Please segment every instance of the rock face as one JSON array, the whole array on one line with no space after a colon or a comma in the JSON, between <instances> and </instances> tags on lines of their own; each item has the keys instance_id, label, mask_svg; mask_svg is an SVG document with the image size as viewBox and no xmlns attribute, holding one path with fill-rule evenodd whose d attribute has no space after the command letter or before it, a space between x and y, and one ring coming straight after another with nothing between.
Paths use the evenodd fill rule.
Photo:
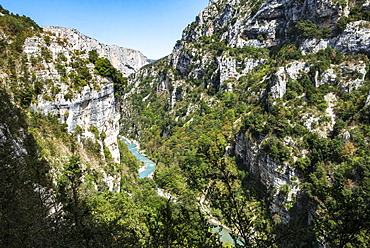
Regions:
<instances>
[{"instance_id":1,"label":"rock face","mask_svg":"<svg viewBox=\"0 0 370 248\"><path fill-rule=\"evenodd\" d=\"M244 76L248 73L254 68L265 63L264 62L263 60L253 59L245 59L244 61L238 62L235 59L228 56L224 56L220 58L219 59L218 63L220 75L220 84L222 85L225 81L229 80L238 79L242 76ZM232 88L228 85L228 89Z\"/></svg>"},{"instance_id":2,"label":"rock face","mask_svg":"<svg viewBox=\"0 0 370 248\"><path fill-rule=\"evenodd\" d=\"M323 0L285 1L275 0L267 0L259 7L252 4L249 8L245 7L252 3L239 0L231 1L210 1L208 6L204 11L200 12L195 22L187 27L183 32L182 41L192 42L196 42L208 37L212 38L217 34L218 38L226 42L227 46L232 47L245 47L249 46L270 48L279 44L287 41L289 27L300 20L309 20L316 24L318 28L326 27L336 32L337 28L336 22L342 17L347 17L350 12L349 6L341 6L331 1ZM315 53L330 46L345 53L361 53L368 54L369 36L369 22L365 21L357 21L348 24L344 32L337 36L326 39L304 39L300 44L299 48L303 54L311 53ZM189 65L197 62L191 58L196 57L194 51L184 50L184 42L179 42L175 47L171 56L173 65L179 70L184 71Z\"/></svg>"},{"instance_id":3,"label":"rock face","mask_svg":"<svg viewBox=\"0 0 370 248\"><path fill-rule=\"evenodd\" d=\"M205 10L201 12L196 20L196 25L190 25L185 30L183 36L183 40L196 41L205 36L211 36L221 30L223 30L222 38L226 40L229 46L235 47L250 46L269 47L278 44L282 39L277 37L276 30L286 28L292 23L302 20L309 19L321 27L327 27L334 28L335 24L340 17L344 15L348 15L349 12L347 7L341 7L336 4L326 0L311 0L297 1L293 2L284 0L268 0L259 6L249 2L238 0L228 1L210 1L208 6ZM227 26L227 30L222 28ZM251 7L247 8L248 4Z\"/></svg>"},{"instance_id":4,"label":"rock face","mask_svg":"<svg viewBox=\"0 0 370 248\"><path fill-rule=\"evenodd\" d=\"M82 137L95 139L102 146L108 147L115 162L119 162L120 158L117 142L117 138L119 131L119 122L120 116L118 104L115 98L114 85L109 78L105 78L95 74L94 65L89 62L87 52L97 48L99 54L111 60L113 65L127 75L135 71L143 65L148 63L146 58L139 52L134 50L121 48L115 46L111 47L103 45L96 40L87 37L72 29L49 27L44 28L56 35L52 35L48 32L41 34L41 37L32 37L26 39L23 49L29 61L28 66L34 74L34 80L39 82L41 92L31 106L37 111L58 116L60 120L68 125L68 132L78 131Z\"/></svg>"},{"instance_id":5,"label":"rock face","mask_svg":"<svg viewBox=\"0 0 370 248\"><path fill-rule=\"evenodd\" d=\"M350 6L327 0L304 0L300 1L268 0L259 5L256 1L230 0L210 0L208 7L197 16L196 20L185 29L181 40L177 42L171 54L160 65L146 68L130 79L131 89L126 98L135 93L146 92L145 87L156 89L157 93L167 91L169 99L169 111L178 112L175 101L181 97L185 99L185 94L177 94L180 81L182 86L187 87L187 94L193 89L186 80L193 81L204 86L204 91L208 91L235 92L234 88L243 83L243 78L269 63L270 53L281 44L298 44L296 49L300 56L321 51L325 49L334 48L345 54L369 54L369 21L357 21L347 24L343 32L339 31L337 23L340 18L350 16ZM248 103L253 99L266 103L270 107L292 96L304 102L305 95L301 92L297 95L295 91L305 78L313 82L316 89L324 85L335 86L348 93L364 85L366 70L366 61L359 60L347 62L336 62L319 69L311 63L298 58L287 58L290 62L283 61L281 66L276 64L273 71L267 73L261 72L264 76L259 78L259 82L249 82L243 90L243 98ZM254 173L266 187L276 189L271 198L272 202L271 209L282 217L284 222L289 222L289 206L299 191L299 175L290 163L280 164L260 148L264 136L260 136L260 141L252 141L241 129L235 139L235 153L243 160L243 165ZM323 112L310 112L299 104L294 107L300 117L301 127L310 133L315 133L322 137L327 137L333 130L336 119L335 109L337 102L336 96L330 93L323 96L322 105ZM323 39L319 37L314 38L300 37L292 40L291 28L299 21L310 21L319 29L327 28L332 31L332 37ZM189 103L185 102L180 103L187 106L182 116L176 116L176 120L185 118L201 108L197 102ZM215 100L212 96L208 98L202 93L198 98L211 106ZM286 137L283 143L294 150L294 142L291 137ZM150 106L150 97L155 97L154 93L146 96L141 100ZM288 185L289 191L283 198L280 189ZM288 119L286 126L295 127L298 123ZM366 100L365 106L370 104L370 94ZM337 50L330 54L326 56L336 56ZM300 157L305 157L305 152L301 151ZM144 85L143 78L150 82ZM366 4L361 8L369 8ZM134 132L140 133L140 128Z\"/></svg>"},{"instance_id":6,"label":"rock face","mask_svg":"<svg viewBox=\"0 0 370 248\"><path fill-rule=\"evenodd\" d=\"M348 24L346 28L342 34L337 38L333 39L332 43L335 48L341 51L348 53L355 53L353 54L361 53L369 55L370 51L369 52L370 38L370 22L361 20Z\"/></svg>"},{"instance_id":7,"label":"rock face","mask_svg":"<svg viewBox=\"0 0 370 248\"><path fill-rule=\"evenodd\" d=\"M267 154L259 148L259 142L254 142L243 134L238 134L235 140L235 152L242 160L244 164L250 166L251 172L258 176L261 182L269 189L273 188L275 189L272 193L272 203L270 207L272 212L279 213L283 222L288 223L290 219L289 209L289 205L294 202L294 198L300 190L299 183L299 173L287 163L279 164ZM289 187L289 192L283 192L283 187Z\"/></svg>"},{"instance_id":8,"label":"rock face","mask_svg":"<svg viewBox=\"0 0 370 248\"><path fill-rule=\"evenodd\" d=\"M72 98L74 99L66 100L63 95L63 91L57 95L53 102L43 100L41 96L38 99L38 103L33 105L34 109L43 113L46 115L51 114L59 117L62 121L68 125L68 132L74 132L77 127L81 128L83 138L88 138L97 139L91 131L95 126L100 134L105 133L105 137L101 145L108 147L115 162L119 163L120 159L120 155L117 143L117 139L119 132L119 123L120 115L118 109L117 103L114 96L114 87L112 82L106 82L101 86L101 90L97 91L87 86L78 94Z\"/></svg>"},{"instance_id":9,"label":"rock face","mask_svg":"<svg viewBox=\"0 0 370 248\"><path fill-rule=\"evenodd\" d=\"M184 75L191 76L189 73L198 73L194 76L201 77L204 75L203 71L211 62L212 58L208 58L208 54L189 45L189 42L203 42L204 40L215 41L222 40L228 47L239 48L251 46L253 47L268 48L275 46L283 42L287 41L289 27L300 20L310 20L320 28L326 27L334 30L337 28L336 23L340 17L349 15L349 11L347 7L341 7L331 1L321 0L305 0L301 2L293 1L295 2L275 0L271 0L264 2L261 6L255 5L251 2L238 0L228 1L210 1L208 6L204 11L200 12L195 21L185 29L182 36L182 40L178 42L169 58L171 64ZM329 39L307 39L302 41L299 49L304 53L314 53L329 46L334 47L344 52L360 52L364 49L358 48L353 48L355 39L353 36L355 27L349 25L348 30L344 32L340 38L336 37ZM247 65L244 71L236 73L236 67L240 67L241 61L235 62L226 54L222 54L221 58L217 59L217 63L221 74L221 85L226 79L238 78L247 73L258 64L261 64L261 60L257 61L243 61ZM366 34L362 33L363 39L361 47L365 47L367 38ZM188 70L190 65L193 67L192 72ZM347 40L352 40L352 42L347 42ZM199 58L199 55L204 57Z\"/></svg>"},{"instance_id":10,"label":"rock face","mask_svg":"<svg viewBox=\"0 0 370 248\"><path fill-rule=\"evenodd\" d=\"M136 50L125 48L120 47L115 45L111 46L105 45L101 43L97 40L86 36L82 34L78 31L70 28L58 27L47 26L42 28L46 32L51 32L55 36L61 41L66 43L66 48L71 51L76 50L88 52L92 50L97 50L100 57L107 58L112 64L115 68L122 72L124 76L128 76L135 72L143 66L149 63L148 59L140 52Z\"/></svg>"}]
</instances>

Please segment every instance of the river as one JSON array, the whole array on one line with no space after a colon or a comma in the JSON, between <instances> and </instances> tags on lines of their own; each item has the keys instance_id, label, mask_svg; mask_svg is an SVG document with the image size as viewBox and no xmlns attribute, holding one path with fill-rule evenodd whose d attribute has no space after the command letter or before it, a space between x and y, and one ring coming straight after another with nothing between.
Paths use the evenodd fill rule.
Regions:
<instances>
[{"instance_id":1,"label":"river","mask_svg":"<svg viewBox=\"0 0 370 248\"><path fill-rule=\"evenodd\" d=\"M152 177L156 164L138 151L137 146L133 143L131 143L128 139L122 138L120 139L125 142L128 147L129 151L140 161L144 164L143 165L139 170L139 178Z\"/></svg>"},{"instance_id":2,"label":"river","mask_svg":"<svg viewBox=\"0 0 370 248\"><path fill-rule=\"evenodd\" d=\"M152 177L155 169L156 164L145 156L141 154L138 150L136 145L132 143L127 139L121 138L126 144L127 145L130 152L140 161L144 164L139 170L139 177L142 178L148 177ZM229 243L234 244L234 242L231 236L230 235L229 231L221 227L216 227L212 228L215 232L219 232L220 238L220 239L224 244Z\"/></svg>"}]
</instances>

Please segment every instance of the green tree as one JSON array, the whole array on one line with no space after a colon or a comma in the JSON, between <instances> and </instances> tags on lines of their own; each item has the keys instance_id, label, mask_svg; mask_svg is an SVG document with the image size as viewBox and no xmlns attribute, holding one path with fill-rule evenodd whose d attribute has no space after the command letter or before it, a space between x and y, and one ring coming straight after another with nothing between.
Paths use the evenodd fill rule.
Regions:
<instances>
[{"instance_id":1,"label":"green tree","mask_svg":"<svg viewBox=\"0 0 370 248\"><path fill-rule=\"evenodd\" d=\"M331 35L332 31L328 28L326 27L320 28L314 23L310 20L299 20L294 27L294 30L299 37L312 39L315 38L319 38L317 39L324 38L330 38L332 34Z\"/></svg>"},{"instance_id":2,"label":"green tree","mask_svg":"<svg viewBox=\"0 0 370 248\"><path fill-rule=\"evenodd\" d=\"M216 235L210 231L211 226L207 220L204 217L200 210L195 208L196 207L183 204L176 204L170 199L160 207L156 213L148 217L148 222L150 237L148 244L149 247L167 248L174 247L198 247L211 248L222 247Z\"/></svg>"},{"instance_id":3,"label":"green tree","mask_svg":"<svg viewBox=\"0 0 370 248\"><path fill-rule=\"evenodd\" d=\"M112 77L112 76L114 73L114 69L111 64L109 60L105 58L98 58L95 62L95 68L98 74L102 76L108 76Z\"/></svg>"},{"instance_id":4,"label":"green tree","mask_svg":"<svg viewBox=\"0 0 370 248\"><path fill-rule=\"evenodd\" d=\"M97 50L94 49L94 50L89 51L88 56L89 54L89 59L91 63L95 64L99 57L98 52L97 54Z\"/></svg>"},{"instance_id":5,"label":"green tree","mask_svg":"<svg viewBox=\"0 0 370 248\"><path fill-rule=\"evenodd\" d=\"M81 164L80 157L76 155L72 155L69 160L64 169L63 174L58 181L58 201L62 203L63 219L58 221L63 222L65 220L67 225L62 225L61 229L62 235L61 239L71 247L78 247L82 246L89 247L93 240L92 230L90 223L90 210L87 205L85 200L82 196L82 177L84 172L81 168Z\"/></svg>"}]
</instances>

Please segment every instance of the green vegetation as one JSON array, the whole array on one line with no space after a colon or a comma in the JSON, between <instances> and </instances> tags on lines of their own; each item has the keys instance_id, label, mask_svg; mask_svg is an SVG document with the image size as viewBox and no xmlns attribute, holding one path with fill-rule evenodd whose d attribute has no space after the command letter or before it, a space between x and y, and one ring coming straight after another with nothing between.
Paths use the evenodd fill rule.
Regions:
<instances>
[{"instance_id":1,"label":"green vegetation","mask_svg":"<svg viewBox=\"0 0 370 248\"><path fill-rule=\"evenodd\" d=\"M0 183L0 226L0 247L223 247L208 219L213 218L230 228L237 247L369 247L370 151L370 106L365 106L370 89L369 75L360 83L364 75L356 67L370 66L366 55L346 55L330 47L315 54L302 55L297 44L281 44L270 49L253 47L231 48L221 37L228 30L228 26L217 27L215 35L194 40L182 40L179 65L172 65L168 57L146 66L143 74L138 73L128 81L107 59L99 57L97 51L84 52L76 50L67 57L60 53L54 59L48 47L41 48L41 56L26 58L20 49L25 37L39 34L40 29L31 19L11 14L0 7L0 28L12 42L0 41L0 70L9 76L4 80L0 89L0 168L2 172ZM31 111L28 107L41 94L43 99L52 100L61 90L61 83L68 83L68 91L64 97L70 99L85 86L98 87L94 81L97 75L113 80L117 99L125 100L122 115L121 132L140 141L143 149L158 164L153 178L139 179L137 171L142 165L129 151L124 142L119 139L120 163L115 163L111 152L105 143L108 134L91 125L89 130L95 137L85 139L82 127L76 127L75 133L67 133L67 127L54 116L47 116ZM332 31L327 28L320 28L310 20L300 20L289 29L291 41L306 39L331 37ZM304 63L302 71L288 79L278 78L286 83L280 98L273 92L278 71L284 70L284 77L294 62ZM42 70L43 61L55 64L55 68L62 77L59 81L36 79L37 70ZM235 71L221 84L220 58L235 62ZM348 21L367 17L366 11L354 7L347 19L341 19L337 26L342 30ZM263 1L245 2L252 14L256 14ZM321 83L329 68L337 77ZM251 59L259 65L242 74ZM158 187L169 193L169 200L157 194ZM42 35L47 45L54 41L50 34ZM190 33L199 26L195 22L187 28ZM221 0L216 6L221 12L224 4ZM269 182L277 178L280 185ZM330 113L335 113L333 124Z\"/></svg>"},{"instance_id":2,"label":"green vegetation","mask_svg":"<svg viewBox=\"0 0 370 248\"><path fill-rule=\"evenodd\" d=\"M0 199L2 204L0 219L1 225L9 227L0 231L0 245L6 247L44 247L48 246L59 247L81 247L81 245L93 247L159 247L178 246L185 247L189 244L196 247L220 247L216 234L210 233L210 225L194 203L189 202L187 205L177 204L158 196L152 189L154 185L152 181L146 179L138 180L137 170L140 165L130 153L123 142L119 143L122 159L121 164L112 163L109 150L104 149L105 161L86 145L90 140L84 141L82 148L75 136L66 132L66 126L52 116L45 116L35 113L28 113L28 118L22 117L22 110L13 107L9 100L9 96L1 91L1 112L4 122L9 128L12 137L19 137L28 134L23 147L28 152L23 154L24 163L19 163L19 157L15 156L17 148L11 145L11 140L5 142L1 141L1 162L2 174ZM122 191L110 192L103 180L101 168L121 178L115 182ZM45 188L36 191L28 181L35 183ZM52 215L46 213L58 203L63 207L55 209ZM44 190L56 189L56 198L51 194ZM52 186L52 177L57 183L57 187ZM100 163L107 164L102 167L97 167Z\"/></svg>"},{"instance_id":3,"label":"green vegetation","mask_svg":"<svg viewBox=\"0 0 370 248\"><path fill-rule=\"evenodd\" d=\"M275 136L271 136L273 137L268 138L266 142L262 144L262 148L268 155L277 160L286 161L289 159L290 155L290 153L286 146L285 146L283 142L279 141Z\"/></svg>"},{"instance_id":4,"label":"green vegetation","mask_svg":"<svg viewBox=\"0 0 370 248\"><path fill-rule=\"evenodd\" d=\"M212 215L239 233L246 247L310 247L318 245L321 240L334 247L367 247L369 238L368 220L364 220L358 225L346 218L346 210L354 221L360 212L367 216L368 201L364 200L368 193L367 174L368 164L352 162L367 156L367 144L363 141L368 138L367 113L368 108L363 108L369 89L370 81L366 80L362 86L347 93L339 85L344 81L362 77L355 72L347 73L339 69L349 64L368 63L367 57L362 55L346 55L330 47L315 54L302 55L296 44L282 44L270 50L250 47L242 48L231 48L217 39L218 33L213 36L201 38L198 42L182 41L183 51L191 61L190 66L177 70L167 67L163 61L146 67L157 73L158 77L138 77L139 87L130 97L133 119L124 122L123 133L131 132L132 137L140 140L146 151L157 164L154 180L161 187L180 199L189 195L206 199ZM302 216L284 224L284 219L269 210L275 188L262 184L257 175L251 172L260 169L268 158L276 163L277 171L285 166L299 173L300 178L292 177L291 182L281 186L278 196L282 206L293 216ZM236 60L237 65L242 65L247 58L260 59L264 62L239 78L230 78L221 85L217 61L222 55ZM309 67L306 72L299 73L296 79L287 79L285 95L281 98L272 99L270 95L271 79L280 67L290 68L292 62L305 62ZM310 21L298 21L294 26L297 38L329 38L332 34L331 30L318 27ZM332 94L338 102L332 107L337 117L333 132L321 130L332 121L325 112L330 105L325 98ZM319 87L316 83L327 69L332 69L341 78L335 83L325 83ZM167 90L158 91L154 86L159 79L163 82L182 82L181 87L167 84ZM343 141L343 133L351 129L351 143ZM293 186L299 186L302 195L291 195ZM171 107L167 100L175 93L176 101ZM311 223L306 220L313 212L315 220ZM197 64L200 58L208 58L207 63ZM308 124L310 116L318 120ZM238 147L240 155L235 153L234 147Z\"/></svg>"},{"instance_id":5,"label":"green vegetation","mask_svg":"<svg viewBox=\"0 0 370 248\"><path fill-rule=\"evenodd\" d=\"M255 0L257 1L252 1L254 2L252 7L251 10L251 16L254 16L258 11L261 7L264 2L263 0Z\"/></svg>"},{"instance_id":6,"label":"green vegetation","mask_svg":"<svg viewBox=\"0 0 370 248\"><path fill-rule=\"evenodd\" d=\"M362 8L362 5L366 2L362 1L357 1L354 6L350 9L350 13L347 18L346 16L341 17L337 24L338 27L341 32L345 29L347 23L353 22L361 20L368 21L370 21L370 11L366 8Z\"/></svg>"},{"instance_id":7,"label":"green vegetation","mask_svg":"<svg viewBox=\"0 0 370 248\"><path fill-rule=\"evenodd\" d=\"M40 33L41 29L34 21L27 17L9 13L9 11L5 10L0 6L0 12L4 14L0 16L0 31L3 33L4 37L0 43L0 70L8 74L10 82L9 83L10 90L15 93L14 96L18 104L23 107L27 107L35 96L40 92L40 84L36 84L32 74L27 70L27 59L22 52L23 51L22 47L26 38Z\"/></svg>"},{"instance_id":8,"label":"green vegetation","mask_svg":"<svg viewBox=\"0 0 370 248\"><path fill-rule=\"evenodd\" d=\"M324 27L319 27L314 23L310 20L299 20L293 27L290 33L299 38L310 39L316 38L319 39L330 38L332 35L332 31L330 28Z\"/></svg>"},{"instance_id":9,"label":"green vegetation","mask_svg":"<svg viewBox=\"0 0 370 248\"><path fill-rule=\"evenodd\" d=\"M265 48L260 48L251 46L247 46L249 47L237 48L229 49L229 55L233 57L236 57L240 59L247 57L247 58L260 59L264 58L268 58L269 52L269 50Z\"/></svg>"},{"instance_id":10,"label":"green vegetation","mask_svg":"<svg viewBox=\"0 0 370 248\"><path fill-rule=\"evenodd\" d=\"M92 50L94 51L89 52L89 60L93 63L94 63L97 74L102 76L109 77L111 78L114 84L115 92L117 98L119 98L121 95L124 89L127 84L127 78L123 77L122 73L120 72L112 66L109 60L105 58L99 58L97 53L96 50Z\"/></svg>"},{"instance_id":11,"label":"green vegetation","mask_svg":"<svg viewBox=\"0 0 370 248\"><path fill-rule=\"evenodd\" d=\"M41 29L33 20L28 17L24 16L20 16L17 14L12 14L8 12L10 11L4 10L0 5L0 12L5 15L0 15L0 24L1 30L5 32L5 33L12 42L11 44L5 43L7 42L2 41L2 46L10 47L15 53L22 53L22 46L26 38L32 35L39 33Z\"/></svg>"}]
</instances>

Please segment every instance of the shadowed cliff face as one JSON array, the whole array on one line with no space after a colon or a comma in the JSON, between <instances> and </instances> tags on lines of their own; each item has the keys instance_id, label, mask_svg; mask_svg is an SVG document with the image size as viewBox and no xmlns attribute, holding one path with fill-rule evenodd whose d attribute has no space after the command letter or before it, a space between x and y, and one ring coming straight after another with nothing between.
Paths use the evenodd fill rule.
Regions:
<instances>
[{"instance_id":1,"label":"shadowed cliff face","mask_svg":"<svg viewBox=\"0 0 370 248\"><path fill-rule=\"evenodd\" d=\"M49 190L50 182L47 176L50 168L47 162L40 157L37 150L38 145L33 137L28 131L28 126L21 110L14 106L9 99L9 95L0 89L0 112L1 118L0 131L0 224L2 227L0 231L0 245L4 247L20 247L25 244L40 246L46 245L43 240L48 230L47 224L49 224L47 218L50 207L46 205L45 199L50 198Z\"/></svg>"}]
</instances>

